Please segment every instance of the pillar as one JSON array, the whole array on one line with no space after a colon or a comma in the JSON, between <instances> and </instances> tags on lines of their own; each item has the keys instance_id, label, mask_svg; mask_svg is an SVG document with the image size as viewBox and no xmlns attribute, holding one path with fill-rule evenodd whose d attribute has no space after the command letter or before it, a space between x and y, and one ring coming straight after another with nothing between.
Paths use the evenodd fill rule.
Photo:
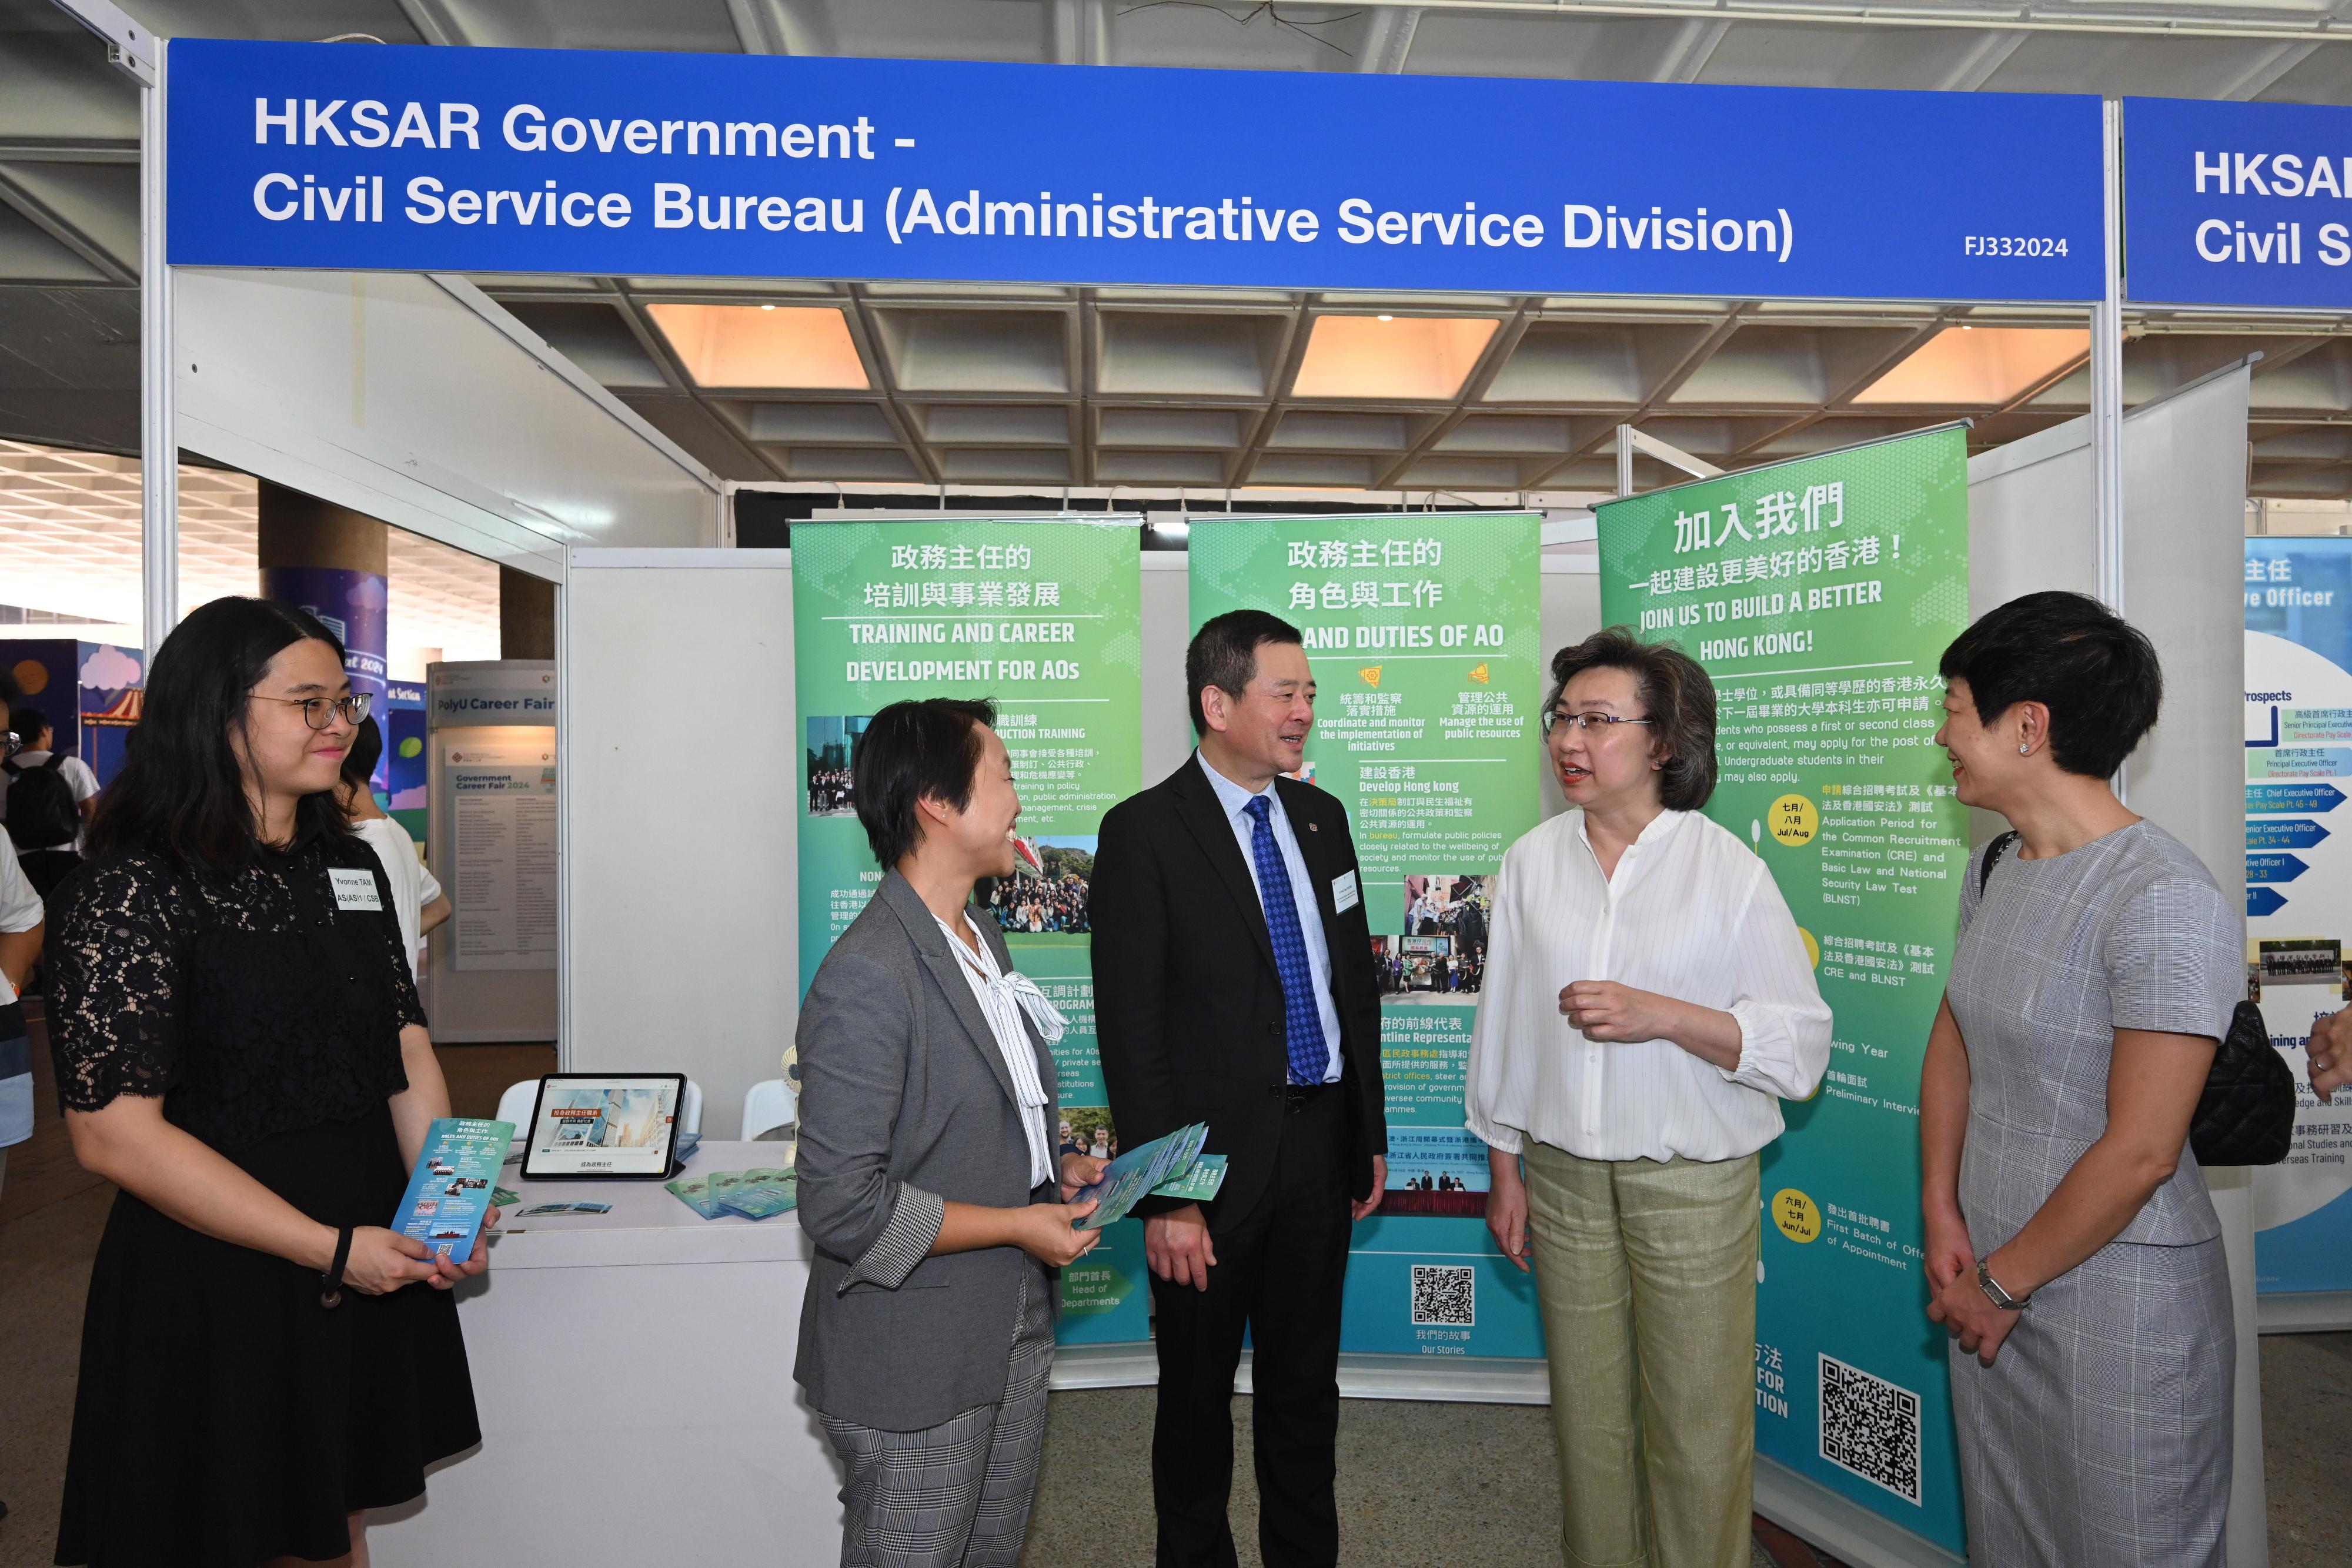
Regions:
<instances>
[{"instance_id":1,"label":"pillar","mask_svg":"<svg viewBox=\"0 0 2352 1568\"><path fill-rule=\"evenodd\" d=\"M552 660L555 656L555 585L550 580L504 564L499 569L500 658Z\"/></svg>"},{"instance_id":2,"label":"pillar","mask_svg":"<svg viewBox=\"0 0 2352 1568\"><path fill-rule=\"evenodd\" d=\"M383 699L388 673L387 575L386 526L383 521L263 479L258 489L258 540L259 590L263 597L301 607L324 622L345 643L347 670L354 692Z\"/></svg>"}]
</instances>

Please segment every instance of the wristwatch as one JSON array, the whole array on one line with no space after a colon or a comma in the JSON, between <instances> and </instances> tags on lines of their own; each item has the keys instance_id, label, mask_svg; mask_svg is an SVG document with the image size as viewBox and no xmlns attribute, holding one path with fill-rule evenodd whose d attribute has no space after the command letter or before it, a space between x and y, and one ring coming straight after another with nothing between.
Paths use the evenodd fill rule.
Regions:
<instances>
[{"instance_id":1,"label":"wristwatch","mask_svg":"<svg viewBox=\"0 0 2352 1568\"><path fill-rule=\"evenodd\" d=\"M1979 1261L1976 1270L1977 1279L1982 1291L1994 1306L2002 1310L2014 1312L2026 1310L2030 1303L2030 1298L2014 1297L1991 1276L1988 1261Z\"/></svg>"}]
</instances>

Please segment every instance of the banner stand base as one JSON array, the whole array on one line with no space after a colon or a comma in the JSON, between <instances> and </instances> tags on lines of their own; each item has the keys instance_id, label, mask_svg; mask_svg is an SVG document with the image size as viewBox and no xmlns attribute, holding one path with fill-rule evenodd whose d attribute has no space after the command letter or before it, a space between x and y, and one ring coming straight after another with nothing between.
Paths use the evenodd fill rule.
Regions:
<instances>
[{"instance_id":1,"label":"banner stand base","mask_svg":"<svg viewBox=\"0 0 2352 1568\"><path fill-rule=\"evenodd\" d=\"M2258 1332L2263 1334L2341 1332L2352 1329L2352 1291L2292 1291L2261 1294L2257 1298Z\"/></svg>"},{"instance_id":2,"label":"banner stand base","mask_svg":"<svg viewBox=\"0 0 2352 1568\"><path fill-rule=\"evenodd\" d=\"M1342 1397L1461 1403L1549 1405L1549 1369L1544 1360L1515 1358L1450 1358L1368 1354L1344 1354L1339 1357L1339 1378ZM1049 1385L1053 1391L1152 1386L1159 1381L1156 1354L1149 1341L1107 1344L1060 1346L1056 1351ZM1235 1381L1236 1393L1251 1393L1251 1352L1244 1348Z\"/></svg>"},{"instance_id":3,"label":"banner stand base","mask_svg":"<svg viewBox=\"0 0 2352 1568\"><path fill-rule=\"evenodd\" d=\"M1755 1462L1754 1509L1759 1515L1858 1568L1961 1568L1968 1561L1904 1530L1875 1512L1759 1454Z\"/></svg>"}]
</instances>

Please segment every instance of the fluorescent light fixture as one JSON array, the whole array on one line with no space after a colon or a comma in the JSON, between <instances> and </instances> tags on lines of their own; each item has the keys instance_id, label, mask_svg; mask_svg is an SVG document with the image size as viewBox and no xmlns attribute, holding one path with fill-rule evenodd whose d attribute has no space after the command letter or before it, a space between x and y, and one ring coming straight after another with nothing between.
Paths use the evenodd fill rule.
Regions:
<instances>
[{"instance_id":1,"label":"fluorescent light fixture","mask_svg":"<svg viewBox=\"0 0 2352 1568\"><path fill-rule=\"evenodd\" d=\"M819 307L726 306L656 302L646 308L695 383L701 387L866 391L871 385L840 308Z\"/></svg>"},{"instance_id":2,"label":"fluorescent light fixture","mask_svg":"<svg viewBox=\"0 0 2352 1568\"><path fill-rule=\"evenodd\" d=\"M1856 405L1939 405L1961 407L1997 406L2010 402L2071 366L2087 353L2089 335L2084 329L1990 327L1979 331L1964 326L1946 329L1852 400Z\"/></svg>"},{"instance_id":3,"label":"fluorescent light fixture","mask_svg":"<svg viewBox=\"0 0 2352 1568\"><path fill-rule=\"evenodd\" d=\"M1300 398L1368 398L1446 401L1454 398L1501 324L1496 318L1395 318L1380 316L1325 315L1317 319L1290 395Z\"/></svg>"}]
</instances>

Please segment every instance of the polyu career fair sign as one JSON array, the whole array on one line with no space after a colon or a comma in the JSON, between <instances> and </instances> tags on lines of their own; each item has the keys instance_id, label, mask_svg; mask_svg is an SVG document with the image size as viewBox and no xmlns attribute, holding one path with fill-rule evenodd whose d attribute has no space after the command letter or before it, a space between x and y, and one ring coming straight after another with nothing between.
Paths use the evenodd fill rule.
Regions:
<instances>
[{"instance_id":1,"label":"polyu career fair sign","mask_svg":"<svg viewBox=\"0 0 2352 1568\"><path fill-rule=\"evenodd\" d=\"M2086 300L2101 294L2100 111L2096 99L667 54L181 41L170 47L170 256L173 265L747 277L772 276L1957 299Z\"/></svg>"},{"instance_id":2,"label":"polyu career fair sign","mask_svg":"<svg viewBox=\"0 0 2352 1568\"><path fill-rule=\"evenodd\" d=\"M2352 305L2352 110L2320 106L2131 99L2125 103L2126 292L2134 302L2338 309Z\"/></svg>"}]
</instances>

